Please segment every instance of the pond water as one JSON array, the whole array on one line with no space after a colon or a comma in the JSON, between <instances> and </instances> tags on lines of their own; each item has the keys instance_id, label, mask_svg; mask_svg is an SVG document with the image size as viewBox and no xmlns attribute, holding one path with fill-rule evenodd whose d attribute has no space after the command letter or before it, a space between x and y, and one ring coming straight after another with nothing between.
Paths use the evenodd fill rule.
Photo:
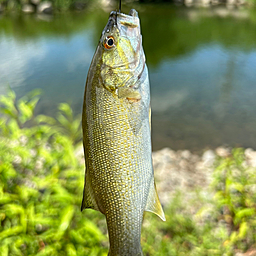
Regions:
<instances>
[{"instance_id":1,"label":"pond water","mask_svg":"<svg viewBox=\"0 0 256 256\"><path fill-rule=\"evenodd\" d=\"M156 5L133 5L139 12L141 20L144 47L150 74L152 106L152 127L153 149L156 150L165 147L176 149L189 149L193 151L200 151L206 148L214 148L221 145L251 147L256 149L256 12L252 10L229 10L222 7L207 9L186 8L160 4ZM96 7L81 13L70 13L60 14L53 17L11 14L0 17L0 93L4 93L8 85L13 88L19 97L35 88L42 88L43 94L36 112L55 116L59 102L70 102L76 114L81 114L85 79L94 52L99 38L108 18L109 10L105 11ZM125 6L122 11L129 12L129 6Z\"/></svg>"}]
</instances>

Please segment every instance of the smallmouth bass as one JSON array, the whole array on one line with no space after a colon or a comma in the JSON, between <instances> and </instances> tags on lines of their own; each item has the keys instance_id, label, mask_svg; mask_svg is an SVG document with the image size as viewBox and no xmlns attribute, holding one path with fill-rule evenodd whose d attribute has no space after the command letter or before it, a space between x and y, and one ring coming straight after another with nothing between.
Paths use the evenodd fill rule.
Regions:
<instances>
[{"instance_id":1,"label":"smallmouth bass","mask_svg":"<svg viewBox=\"0 0 256 256\"><path fill-rule=\"evenodd\" d=\"M83 133L83 140L86 166L84 191L81 209L90 208L100 211L106 216L110 245L109 256L132 256L143 255L140 242L141 230L144 211L154 212L164 221L165 217L156 191L153 173L150 122L151 117L150 104L150 97L148 73L142 43L142 38L140 30L140 22L137 11L132 9L128 15L118 12L111 12L108 22L103 31L88 73L85 89L82 119Z\"/></svg>"}]
</instances>

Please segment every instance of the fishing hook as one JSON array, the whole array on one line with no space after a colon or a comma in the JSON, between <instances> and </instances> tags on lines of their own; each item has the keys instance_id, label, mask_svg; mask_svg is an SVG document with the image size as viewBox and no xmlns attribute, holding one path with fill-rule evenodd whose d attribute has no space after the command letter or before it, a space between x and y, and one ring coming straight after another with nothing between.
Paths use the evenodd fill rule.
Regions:
<instances>
[{"instance_id":1,"label":"fishing hook","mask_svg":"<svg viewBox=\"0 0 256 256\"><path fill-rule=\"evenodd\" d=\"M119 13L121 13L121 0L119 2ZM117 9L116 12L116 17L115 24L117 27Z\"/></svg>"}]
</instances>

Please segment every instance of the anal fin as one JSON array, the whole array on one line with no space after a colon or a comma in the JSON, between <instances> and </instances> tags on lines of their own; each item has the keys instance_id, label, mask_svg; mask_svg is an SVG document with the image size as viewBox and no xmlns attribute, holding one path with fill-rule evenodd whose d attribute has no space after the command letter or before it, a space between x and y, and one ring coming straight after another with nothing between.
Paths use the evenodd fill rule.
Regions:
<instances>
[{"instance_id":1,"label":"anal fin","mask_svg":"<svg viewBox=\"0 0 256 256\"><path fill-rule=\"evenodd\" d=\"M153 182L152 182L150 187L149 194L147 201L146 208L145 206L145 211L151 212L155 214L160 217L163 221L166 221L166 219L160 202L159 199L156 189L155 183Z\"/></svg>"}]
</instances>

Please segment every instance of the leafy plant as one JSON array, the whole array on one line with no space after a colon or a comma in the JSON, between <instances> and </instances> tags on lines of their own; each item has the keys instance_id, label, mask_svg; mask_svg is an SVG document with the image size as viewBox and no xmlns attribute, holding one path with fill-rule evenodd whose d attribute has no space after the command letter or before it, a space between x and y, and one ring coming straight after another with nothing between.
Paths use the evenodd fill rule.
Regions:
<instances>
[{"instance_id":1,"label":"leafy plant","mask_svg":"<svg viewBox=\"0 0 256 256\"><path fill-rule=\"evenodd\" d=\"M238 249L244 251L256 244L256 200L255 190L256 184L256 177L255 168L247 166L243 148L238 148L233 150L231 156L227 158L220 158L219 163L215 170L213 186L216 191L215 197L218 209L222 212L220 217L226 222L230 236L224 243L224 245L229 253L230 254L233 249Z\"/></svg>"},{"instance_id":2,"label":"leafy plant","mask_svg":"<svg viewBox=\"0 0 256 256\"><path fill-rule=\"evenodd\" d=\"M1 112L5 114L0 118L0 244L0 255L73 255L107 255L107 248L101 244L106 241L106 237L97 226L103 219L99 213L88 211L81 213L80 208L83 190L84 174L84 164L75 155L77 148L81 148L81 144L74 141L76 138L65 132L67 127L79 127L78 123L72 119L70 108L65 104L60 105L59 121L64 123L65 113L70 119L65 119L65 129L61 130L57 127L44 123L34 116L34 109L39 99L39 92L35 91L17 101L14 91L9 90L8 94L0 98ZM67 122L72 121L72 125Z\"/></svg>"},{"instance_id":3,"label":"leafy plant","mask_svg":"<svg viewBox=\"0 0 256 256\"><path fill-rule=\"evenodd\" d=\"M66 135L73 143L74 144L80 143L82 139L81 126L81 116L77 116L75 117L73 116L73 112L70 106L66 103L60 103L59 106L59 112L57 115L57 119L52 118L48 116L43 115L39 115L36 120L40 123L45 123L52 127L56 129L62 134Z\"/></svg>"}]
</instances>

